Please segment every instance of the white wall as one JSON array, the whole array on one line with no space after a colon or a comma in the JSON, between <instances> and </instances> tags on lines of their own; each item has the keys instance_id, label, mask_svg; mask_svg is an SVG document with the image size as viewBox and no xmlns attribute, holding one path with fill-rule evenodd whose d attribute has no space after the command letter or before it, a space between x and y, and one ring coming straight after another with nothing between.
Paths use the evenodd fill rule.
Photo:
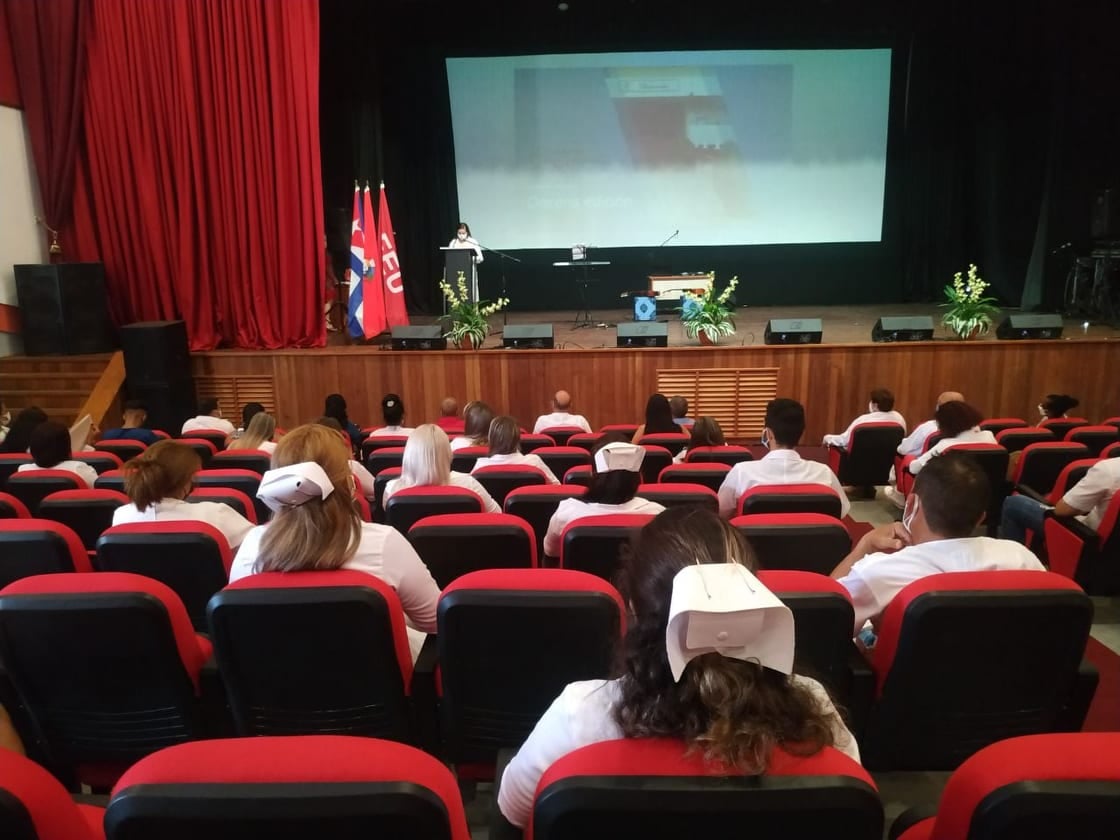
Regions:
<instances>
[{"instance_id":1,"label":"white wall","mask_svg":"<svg viewBox=\"0 0 1120 840\"><path fill-rule=\"evenodd\" d=\"M17 306L17 299L12 266L16 264L45 262L47 257L45 239L34 218L40 213L38 191L30 145L27 135L22 110L0 106L0 186L0 305ZM0 356L21 352L22 343L18 335L0 332Z\"/></svg>"}]
</instances>

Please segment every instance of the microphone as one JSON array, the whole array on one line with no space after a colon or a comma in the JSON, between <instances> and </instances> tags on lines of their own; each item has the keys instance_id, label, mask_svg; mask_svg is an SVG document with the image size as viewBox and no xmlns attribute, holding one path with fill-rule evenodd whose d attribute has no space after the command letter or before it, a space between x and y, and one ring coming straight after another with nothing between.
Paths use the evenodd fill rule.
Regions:
<instances>
[{"instance_id":1,"label":"microphone","mask_svg":"<svg viewBox=\"0 0 1120 840\"><path fill-rule=\"evenodd\" d=\"M657 247L662 247L672 240L677 237L679 233L679 229L677 229L666 239Z\"/></svg>"}]
</instances>

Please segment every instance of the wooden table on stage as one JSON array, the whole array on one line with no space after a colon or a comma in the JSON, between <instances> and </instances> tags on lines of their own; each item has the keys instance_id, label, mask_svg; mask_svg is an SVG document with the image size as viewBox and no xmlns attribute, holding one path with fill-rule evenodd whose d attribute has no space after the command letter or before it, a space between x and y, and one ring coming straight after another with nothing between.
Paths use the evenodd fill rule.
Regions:
<instances>
[{"instance_id":1,"label":"wooden table on stage","mask_svg":"<svg viewBox=\"0 0 1120 840\"><path fill-rule=\"evenodd\" d=\"M682 290L697 291L706 290L712 288L714 277L710 274L685 274L681 275L651 275L647 276L649 292L657 294L659 302L679 302L682 296Z\"/></svg>"}]
</instances>

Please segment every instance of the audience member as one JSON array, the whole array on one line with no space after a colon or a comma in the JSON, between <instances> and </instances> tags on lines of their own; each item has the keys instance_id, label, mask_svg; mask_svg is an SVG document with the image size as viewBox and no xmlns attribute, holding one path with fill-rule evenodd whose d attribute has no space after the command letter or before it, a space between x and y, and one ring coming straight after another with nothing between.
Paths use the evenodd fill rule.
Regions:
<instances>
[{"instance_id":1,"label":"audience member","mask_svg":"<svg viewBox=\"0 0 1120 840\"><path fill-rule=\"evenodd\" d=\"M337 420L343 432L347 434L351 442L351 447L353 451L359 450L363 436L361 430L358 425L350 420L348 416L346 399L340 394L335 393L327 396L325 400L324 414Z\"/></svg>"},{"instance_id":2,"label":"audience member","mask_svg":"<svg viewBox=\"0 0 1120 840\"><path fill-rule=\"evenodd\" d=\"M340 568L365 572L384 580L396 590L409 626L409 640L414 660L427 633L435 631L439 587L409 542L392 527L363 522L352 497L353 481L348 466L349 452L336 433L320 425L304 425L290 431L279 442L274 458L275 467L264 475L258 495L274 513L273 521L250 530L234 560L230 575L231 582L258 572L326 571Z\"/></svg>"},{"instance_id":3,"label":"audience member","mask_svg":"<svg viewBox=\"0 0 1120 840\"><path fill-rule=\"evenodd\" d=\"M785 397L770 401L767 405L761 442L770 451L759 461L747 461L734 465L718 491L721 516L735 516L739 499L751 487L759 485L798 484L818 484L833 488L840 496L842 517L849 513L850 503L836 475L823 463L804 460L795 449L805 429L805 415L803 406L797 401Z\"/></svg>"},{"instance_id":4,"label":"audience member","mask_svg":"<svg viewBox=\"0 0 1120 840\"><path fill-rule=\"evenodd\" d=\"M523 454L520 450L521 433L517 419L510 416L498 416L492 421L488 432L489 448L489 455L476 460L473 472L485 466L502 465L524 465L538 470L543 473L549 484L560 484L559 480L541 458L534 454Z\"/></svg>"},{"instance_id":5,"label":"audience member","mask_svg":"<svg viewBox=\"0 0 1120 840\"><path fill-rule=\"evenodd\" d=\"M189 437L192 432L208 430L224 432L227 436L235 434L236 430L231 422L222 418L220 408L217 400L213 398L203 398L199 403L197 416L186 421L181 430L182 437Z\"/></svg>"},{"instance_id":6,"label":"audience member","mask_svg":"<svg viewBox=\"0 0 1120 840\"><path fill-rule=\"evenodd\" d=\"M349 464L351 473L356 483L357 491L368 500L373 501L376 497L375 478L361 462L351 458ZM342 428L341 424L334 417L322 416L315 420L314 424L328 428L337 433L344 445L349 446L350 438Z\"/></svg>"},{"instance_id":7,"label":"audience member","mask_svg":"<svg viewBox=\"0 0 1120 840\"><path fill-rule=\"evenodd\" d=\"M451 451L473 446L488 446L488 437L490 425L495 416L493 411L484 401L472 401L464 408L464 433L450 441Z\"/></svg>"},{"instance_id":8,"label":"audience member","mask_svg":"<svg viewBox=\"0 0 1120 840\"><path fill-rule=\"evenodd\" d=\"M179 521L196 521L210 524L222 532L232 549L237 549L253 526L251 522L231 507L223 503L208 501L188 502L195 474L202 469L200 457L194 449L176 441L164 440L156 443L124 465L124 487L131 503L115 509L112 522L113 526L144 522Z\"/></svg>"},{"instance_id":9,"label":"audience member","mask_svg":"<svg viewBox=\"0 0 1120 840\"><path fill-rule=\"evenodd\" d=\"M678 434L682 431L674 421L668 398L661 394L652 394L647 402L644 423L639 426L633 438L633 442L637 443L643 436L653 434Z\"/></svg>"},{"instance_id":10,"label":"audience member","mask_svg":"<svg viewBox=\"0 0 1120 840\"><path fill-rule=\"evenodd\" d=\"M244 450L250 450L261 451L271 455L275 450L277 444L273 442L276 429L276 419L271 415L264 411L253 414L248 426L239 437L233 438L227 446L227 451Z\"/></svg>"},{"instance_id":11,"label":"audience member","mask_svg":"<svg viewBox=\"0 0 1120 840\"><path fill-rule=\"evenodd\" d=\"M101 440L133 440L141 442L149 446L157 442L162 438L153 431L145 427L147 419L147 409L145 403L139 400L130 400L125 403L122 415L122 425L117 428L108 429L101 433Z\"/></svg>"},{"instance_id":12,"label":"audience member","mask_svg":"<svg viewBox=\"0 0 1120 840\"><path fill-rule=\"evenodd\" d=\"M12 416L9 409L5 405L2 399L0 399L0 444L3 443L9 431L12 420Z\"/></svg>"},{"instance_id":13,"label":"audience member","mask_svg":"<svg viewBox=\"0 0 1120 840\"><path fill-rule=\"evenodd\" d=\"M504 771L496 799L506 820L521 828L528 824L538 782L549 765L574 750L597 742L622 738L670 738L683 740L686 748L745 775L764 774L774 748L805 756L831 745L859 761L858 747L824 688L813 679L793 673L794 641L792 613L753 575L755 561L740 533L712 513L696 506L669 509L643 528L624 562L620 583L621 594L630 611L616 679L571 682L550 706ZM730 629L736 645L725 642Z\"/></svg>"},{"instance_id":14,"label":"audience member","mask_svg":"<svg viewBox=\"0 0 1120 840\"><path fill-rule=\"evenodd\" d=\"M935 414L938 430L942 436L940 440L924 454L911 461L908 468L915 476L933 459L956 446L969 443L996 443L996 437L989 431L979 429L984 416L974 406L962 401L949 401L937 407Z\"/></svg>"},{"instance_id":15,"label":"audience member","mask_svg":"<svg viewBox=\"0 0 1120 840\"><path fill-rule=\"evenodd\" d=\"M937 421L934 417L916 426L910 434L904 438L897 449L898 454L904 457L912 455L917 456L923 453L926 442L932 434L938 431ZM940 394L937 399L935 406L935 410L945 403L954 401L965 402L963 395L958 392L948 391Z\"/></svg>"},{"instance_id":16,"label":"audience member","mask_svg":"<svg viewBox=\"0 0 1120 840\"><path fill-rule=\"evenodd\" d=\"M1120 458L1105 458L1093 465L1081 480L1068 490L1055 506L1038 502L1028 496L1019 494L1010 496L1004 501L1001 517L1001 536L1022 543L1026 543L1026 531L1031 529L1037 536L1043 532L1046 511L1052 510L1059 517L1075 517L1087 527L1097 531L1114 495L1120 487Z\"/></svg>"},{"instance_id":17,"label":"audience member","mask_svg":"<svg viewBox=\"0 0 1120 840\"><path fill-rule=\"evenodd\" d=\"M909 584L929 575L955 571L1026 570L1044 570L1038 558L1021 545L1009 540L972 536L985 517L991 489L986 474L974 459L956 453L933 459L917 476L913 491L908 498L902 521L879 527L864 535L851 552L831 574L849 591L855 610L854 633L858 633L865 622L878 616L898 593Z\"/></svg>"},{"instance_id":18,"label":"audience member","mask_svg":"<svg viewBox=\"0 0 1120 840\"><path fill-rule=\"evenodd\" d=\"M401 476L388 482L383 493L383 505L397 491L412 487L454 485L471 491L478 495L483 503L483 511L489 513L500 513L501 509L483 486L469 474L451 471L452 452L446 433L435 424L423 424L415 429L410 435L404 448Z\"/></svg>"},{"instance_id":19,"label":"audience member","mask_svg":"<svg viewBox=\"0 0 1120 840\"><path fill-rule=\"evenodd\" d=\"M1079 400L1071 396L1063 394L1047 394L1038 405L1041 420L1056 419L1068 417L1071 410L1079 405Z\"/></svg>"},{"instance_id":20,"label":"audience member","mask_svg":"<svg viewBox=\"0 0 1120 840\"><path fill-rule=\"evenodd\" d=\"M36 406L31 406L20 411L13 421L3 442L0 446L0 453L9 454L18 454L28 452L32 434L36 427L43 423L48 421L48 416L44 411Z\"/></svg>"},{"instance_id":21,"label":"audience member","mask_svg":"<svg viewBox=\"0 0 1120 840\"><path fill-rule=\"evenodd\" d=\"M644 448L625 441L621 435L609 434L600 439L593 450L591 483L585 495L579 498L568 498L561 501L550 520L543 544L545 556L559 557L562 544L562 534L567 525L578 519L616 514L657 514L665 509L661 504L636 496L641 480L640 469L645 456Z\"/></svg>"},{"instance_id":22,"label":"audience member","mask_svg":"<svg viewBox=\"0 0 1120 840\"><path fill-rule=\"evenodd\" d=\"M875 422L890 422L901 426L905 433L906 423L902 415L894 409L894 395L890 390L883 388L877 388L871 391L867 413L861 415L854 419L843 433L837 434L826 434L823 439L823 445L843 448L847 448L850 444L853 429L858 425Z\"/></svg>"},{"instance_id":23,"label":"audience member","mask_svg":"<svg viewBox=\"0 0 1120 840\"><path fill-rule=\"evenodd\" d=\"M370 436L406 436L414 429L402 425L405 412L404 404L399 395L391 393L382 397L381 408L385 425L374 430Z\"/></svg>"},{"instance_id":24,"label":"audience member","mask_svg":"<svg viewBox=\"0 0 1120 840\"><path fill-rule=\"evenodd\" d=\"M535 422L533 432L537 434L544 432L547 428L562 427L580 427L586 434L591 432L590 424L583 415L571 413L571 397L568 391L560 390L554 394L551 405L552 412L538 417Z\"/></svg>"},{"instance_id":25,"label":"audience member","mask_svg":"<svg viewBox=\"0 0 1120 840\"><path fill-rule=\"evenodd\" d=\"M670 398L669 403L674 422L677 426L689 427L693 425L695 421L691 418L687 416L689 407L688 401L685 397L677 395Z\"/></svg>"},{"instance_id":26,"label":"audience member","mask_svg":"<svg viewBox=\"0 0 1120 840\"><path fill-rule=\"evenodd\" d=\"M440 415L435 424L448 433L461 429L463 425L463 421L460 415L458 401L453 397L448 396L441 401L440 408Z\"/></svg>"},{"instance_id":27,"label":"audience member","mask_svg":"<svg viewBox=\"0 0 1120 840\"><path fill-rule=\"evenodd\" d=\"M690 438L687 446L674 457L674 462L681 463L685 461L689 450L699 447L726 446L726 442L720 424L712 417L700 417L690 426Z\"/></svg>"},{"instance_id":28,"label":"audience member","mask_svg":"<svg viewBox=\"0 0 1120 840\"><path fill-rule=\"evenodd\" d=\"M66 471L72 473L82 481L87 489L92 489L97 478L97 471L89 464L71 459L71 441L69 429L65 425L52 421L46 421L37 425L31 435L29 449L34 463L19 465L18 472L25 472L49 469Z\"/></svg>"},{"instance_id":29,"label":"audience member","mask_svg":"<svg viewBox=\"0 0 1120 840\"><path fill-rule=\"evenodd\" d=\"M231 442L241 436L247 429L252 419L256 414L265 411L264 406L258 402L248 402L243 406L241 416L241 421L239 426L232 435L227 438L226 445L228 449Z\"/></svg>"}]
</instances>

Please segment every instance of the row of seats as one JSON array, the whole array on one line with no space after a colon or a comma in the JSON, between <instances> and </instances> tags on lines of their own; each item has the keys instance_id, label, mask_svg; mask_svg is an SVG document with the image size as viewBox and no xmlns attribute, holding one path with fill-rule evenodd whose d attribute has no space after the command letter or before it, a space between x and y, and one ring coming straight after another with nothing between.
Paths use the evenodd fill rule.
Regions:
<instances>
[{"instance_id":1,"label":"row of seats","mask_svg":"<svg viewBox=\"0 0 1120 840\"><path fill-rule=\"evenodd\" d=\"M35 763L11 753L0 756L0 833L15 840L130 840L137 837L264 837L315 836L321 840L348 840L355 837L406 837L430 840L469 840L471 835L454 774L434 758L403 744L341 735L208 741L169 747L134 764L119 781L106 808L75 804L61 785ZM572 752L549 767L535 796L528 835L539 840L584 840L588 837L731 837L729 826L748 826L751 836L762 838L841 837L851 840L881 840L885 813L874 780L855 762L829 747L808 758L775 749L764 777L731 777L667 738L605 741ZM906 811L890 826L890 840L1018 840L1046 837L1108 838L1120 819L1120 733L1036 735L1009 739L983 749L951 775L936 812Z\"/></svg>"}]
</instances>

